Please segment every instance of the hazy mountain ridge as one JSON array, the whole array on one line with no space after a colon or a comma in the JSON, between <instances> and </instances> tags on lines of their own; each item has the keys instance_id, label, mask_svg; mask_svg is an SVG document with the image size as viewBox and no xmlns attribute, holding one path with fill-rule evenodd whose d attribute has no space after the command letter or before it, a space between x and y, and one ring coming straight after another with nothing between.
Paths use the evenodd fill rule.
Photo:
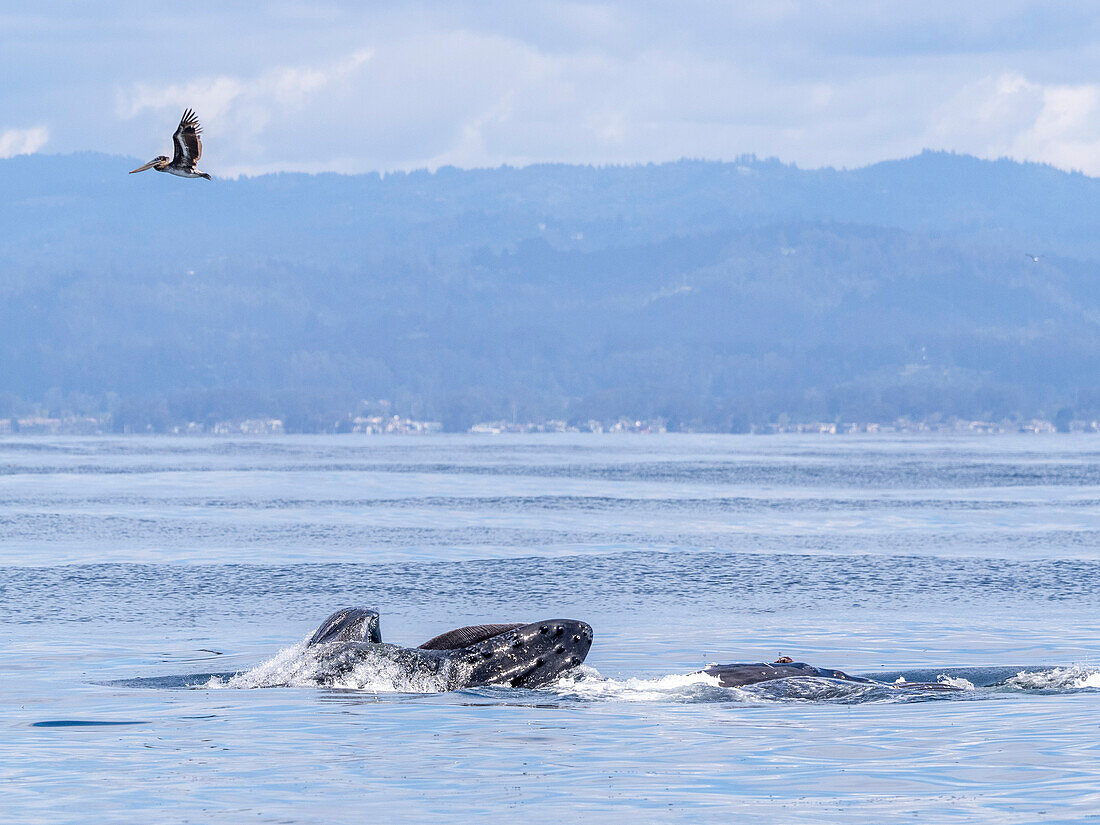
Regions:
<instances>
[{"instance_id":1,"label":"hazy mountain ridge","mask_svg":"<svg viewBox=\"0 0 1100 825\"><path fill-rule=\"evenodd\" d=\"M389 399L395 410L463 427L477 419L642 416L721 429L788 416L878 420L904 415L1027 416L1070 406L1084 414L1100 413L1100 180L1037 165L930 153L853 171L801 170L772 161L701 162L610 168L556 166L364 176L284 174L237 180L184 182L151 173L129 177L130 160L92 155L13 158L0 163L0 417L48 399L51 410L112 407L117 420L140 424L236 415L276 415L310 428L353 409L361 399Z\"/></svg>"}]
</instances>

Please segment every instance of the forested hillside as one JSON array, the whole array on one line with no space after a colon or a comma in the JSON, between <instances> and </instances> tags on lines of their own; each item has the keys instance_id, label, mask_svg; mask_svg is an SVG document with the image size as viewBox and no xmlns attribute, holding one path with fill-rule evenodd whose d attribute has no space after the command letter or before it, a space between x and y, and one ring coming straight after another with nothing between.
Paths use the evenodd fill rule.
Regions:
<instances>
[{"instance_id":1,"label":"forested hillside","mask_svg":"<svg viewBox=\"0 0 1100 825\"><path fill-rule=\"evenodd\" d=\"M241 180L189 181L151 173L129 176L132 160L94 155L21 157L0 161L0 414L111 414L117 426L163 428L174 422L261 415L282 417L290 429L318 429L360 408L380 407L462 429L485 418L662 418L675 425L733 430L776 419L891 420L899 416L993 418L1100 412L1100 181L1040 166L930 153L852 171L798 169L774 161L698 162L615 168L556 166L355 176L282 174Z\"/></svg>"}]
</instances>

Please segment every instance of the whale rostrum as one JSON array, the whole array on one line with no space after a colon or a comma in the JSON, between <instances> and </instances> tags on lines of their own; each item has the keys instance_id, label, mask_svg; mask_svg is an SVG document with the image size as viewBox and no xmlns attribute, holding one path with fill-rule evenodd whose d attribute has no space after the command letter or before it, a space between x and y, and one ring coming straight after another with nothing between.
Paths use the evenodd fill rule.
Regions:
<instances>
[{"instance_id":1,"label":"whale rostrum","mask_svg":"<svg viewBox=\"0 0 1100 825\"><path fill-rule=\"evenodd\" d=\"M549 684L563 673L582 664L592 644L593 632L587 623L570 619L550 619L533 623L488 624L458 628L439 635L417 647L408 648L382 642L379 612L364 608L345 608L334 613L321 624L305 645L325 664L323 671L325 678L337 677L368 661L394 664L411 677L433 682L446 691L488 685L535 688Z\"/></svg>"}]
</instances>

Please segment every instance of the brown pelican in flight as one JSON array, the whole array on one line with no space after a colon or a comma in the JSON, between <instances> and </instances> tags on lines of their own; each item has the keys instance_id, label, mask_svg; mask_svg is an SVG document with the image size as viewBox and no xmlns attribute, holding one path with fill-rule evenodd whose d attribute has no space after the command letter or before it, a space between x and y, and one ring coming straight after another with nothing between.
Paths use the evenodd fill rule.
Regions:
<instances>
[{"instance_id":1,"label":"brown pelican in flight","mask_svg":"<svg viewBox=\"0 0 1100 825\"><path fill-rule=\"evenodd\" d=\"M165 156L160 156L132 171L131 174L153 168L161 172L165 172L183 177L212 179L210 175L197 169L196 165L201 156L202 148L200 136L201 127L193 110L187 108L173 136L174 148L174 155L171 160Z\"/></svg>"}]
</instances>

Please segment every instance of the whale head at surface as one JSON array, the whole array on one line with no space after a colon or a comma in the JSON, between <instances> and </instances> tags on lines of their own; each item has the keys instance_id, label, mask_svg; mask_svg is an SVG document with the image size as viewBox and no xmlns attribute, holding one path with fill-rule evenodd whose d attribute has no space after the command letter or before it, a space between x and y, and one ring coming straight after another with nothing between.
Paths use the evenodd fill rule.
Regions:
<instances>
[{"instance_id":1,"label":"whale head at surface","mask_svg":"<svg viewBox=\"0 0 1100 825\"><path fill-rule=\"evenodd\" d=\"M297 648L311 674L309 679L318 685L335 684L346 687L369 682L381 673L396 673L399 684L444 691L489 685L535 688L551 685L562 673L582 664L592 644L592 628L585 622L569 619L550 619L530 624L516 623L474 625L447 631L415 648L383 643L378 611L364 608L343 608L325 619L303 647Z\"/></svg>"}]
</instances>

